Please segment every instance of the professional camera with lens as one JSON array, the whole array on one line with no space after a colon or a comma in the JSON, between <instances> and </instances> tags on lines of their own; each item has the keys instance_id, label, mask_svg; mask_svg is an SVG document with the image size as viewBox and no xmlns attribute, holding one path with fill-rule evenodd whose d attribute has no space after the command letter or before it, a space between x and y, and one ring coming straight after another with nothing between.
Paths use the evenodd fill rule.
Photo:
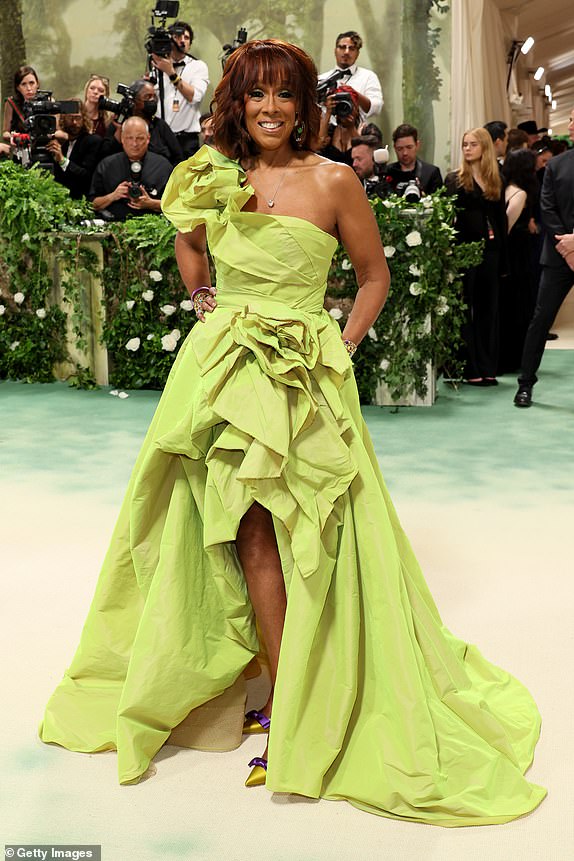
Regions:
<instances>
[{"instance_id":1,"label":"professional camera with lens","mask_svg":"<svg viewBox=\"0 0 574 861\"><path fill-rule=\"evenodd\" d=\"M51 154L47 149L48 144L55 134L57 127L57 121L56 116L60 114L74 114L82 112L80 102L76 100L53 100L51 91L38 91L35 98L24 103L23 108L25 133L15 138L16 156L24 167L30 167L36 164L52 172L54 171L54 162Z\"/></svg>"},{"instance_id":2,"label":"professional camera with lens","mask_svg":"<svg viewBox=\"0 0 574 861\"><path fill-rule=\"evenodd\" d=\"M335 105L333 109L333 114L337 119L346 117L352 114L354 107L354 103L350 94L338 86L339 82L343 78L348 78L351 74L346 70L338 70L327 78L319 83L317 87L317 103L324 104L329 96L335 100Z\"/></svg>"},{"instance_id":3,"label":"professional camera with lens","mask_svg":"<svg viewBox=\"0 0 574 861\"><path fill-rule=\"evenodd\" d=\"M151 11L151 25L148 29L145 43L145 49L148 55L150 71L153 67L151 61L151 54L166 58L170 55L173 45L173 36L177 34L174 28L167 28L167 23L166 19L169 17L176 17L179 13L179 0L157 0L155 7ZM160 18L160 24L156 27L155 20Z\"/></svg>"},{"instance_id":4,"label":"professional camera with lens","mask_svg":"<svg viewBox=\"0 0 574 861\"><path fill-rule=\"evenodd\" d=\"M108 111L115 115L116 121L121 124L131 115L135 101L135 94L132 88L125 84L119 83L116 89L117 93L122 96L121 101L110 99L104 96L100 96L98 104L99 110Z\"/></svg>"},{"instance_id":5,"label":"professional camera with lens","mask_svg":"<svg viewBox=\"0 0 574 861\"><path fill-rule=\"evenodd\" d=\"M400 196L402 196L407 203L415 203L420 201L422 196L422 192L419 184L416 178L403 182L398 182L395 186L395 193Z\"/></svg>"},{"instance_id":6,"label":"professional camera with lens","mask_svg":"<svg viewBox=\"0 0 574 861\"><path fill-rule=\"evenodd\" d=\"M143 194L141 179L142 164L138 161L134 161L130 163L130 177L128 189L128 195L133 200L140 198Z\"/></svg>"},{"instance_id":7,"label":"professional camera with lens","mask_svg":"<svg viewBox=\"0 0 574 861\"><path fill-rule=\"evenodd\" d=\"M224 44L222 47L222 53L220 57L222 63L222 67L225 68L226 62L233 52L247 41L248 31L242 27L238 31L236 37L232 43Z\"/></svg>"}]
</instances>

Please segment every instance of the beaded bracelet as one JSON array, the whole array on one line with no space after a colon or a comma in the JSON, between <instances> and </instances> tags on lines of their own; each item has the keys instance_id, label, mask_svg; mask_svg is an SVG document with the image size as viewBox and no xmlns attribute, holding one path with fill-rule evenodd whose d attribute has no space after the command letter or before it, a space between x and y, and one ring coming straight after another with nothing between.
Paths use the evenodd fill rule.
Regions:
<instances>
[{"instance_id":1,"label":"beaded bracelet","mask_svg":"<svg viewBox=\"0 0 574 861\"><path fill-rule=\"evenodd\" d=\"M352 358L357 349L357 345L349 339L343 339L343 342L348 353L351 358Z\"/></svg>"}]
</instances>

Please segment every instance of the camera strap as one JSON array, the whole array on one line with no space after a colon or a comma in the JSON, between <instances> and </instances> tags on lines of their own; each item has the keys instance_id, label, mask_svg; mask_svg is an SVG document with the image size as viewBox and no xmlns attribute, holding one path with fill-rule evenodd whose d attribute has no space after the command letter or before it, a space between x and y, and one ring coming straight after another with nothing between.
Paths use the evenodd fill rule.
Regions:
<instances>
[{"instance_id":1,"label":"camera strap","mask_svg":"<svg viewBox=\"0 0 574 861\"><path fill-rule=\"evenodd\" d=\"M8 97L6 100L11 106L13 110L17 115L23 124L25 123L25 118L23 114L20 110L17 105L13 100L12 98Z\"/></svg>"}]
</instances>

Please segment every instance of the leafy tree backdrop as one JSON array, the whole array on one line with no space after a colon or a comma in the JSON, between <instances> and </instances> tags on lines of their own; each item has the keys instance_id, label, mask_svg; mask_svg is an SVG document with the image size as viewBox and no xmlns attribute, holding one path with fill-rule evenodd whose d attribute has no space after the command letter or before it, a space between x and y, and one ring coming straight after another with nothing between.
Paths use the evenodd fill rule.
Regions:
<instances>
[{"instance_id":1,"label":"leafy tree backdrop","mask_svg":"<svg viewBox=\"0 0 574 861\"><path fill-rule=\"evenodd\" d=\"M448 0L356 0L352 3L337 0L181 0L179 17L191 22L197 35L192 50L209 64L212 85L219 81L221 44L232 41L241 25L247 27L250 38L269 36L286 38L301 44L315 58L320 71L332 67L334 39L338 32L356 28L363 36L365 45L359 62L375 70L382 81L386 104L378 120L388 143L393 127L406 120L418 126L423 143L422 156L445 167L449 121L449 91L450 17ZM127 84L145 70L144 38L154 0L10 0L2 0L0 7L0 68L3 99L11 93L13 71L26 60L37 68L43 86L53 90L60 99L79 94L88 75L96 71L111 77L113 90L119 80ZM205 99L205 107L213 91L211 87Z\"/></svg>"}]
</instances>

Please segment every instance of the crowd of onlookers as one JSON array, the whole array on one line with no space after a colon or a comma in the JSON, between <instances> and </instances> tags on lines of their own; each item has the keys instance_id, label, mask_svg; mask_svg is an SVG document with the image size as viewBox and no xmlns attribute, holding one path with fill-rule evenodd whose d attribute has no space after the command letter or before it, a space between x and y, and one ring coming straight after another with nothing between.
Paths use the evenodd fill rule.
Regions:
<instances>
[{"instance_id":1,"label":"crowd of onlookers","mask_svg":"<svg viewBox=\"0 0 574 861\"><path fill-rule=\"evenodd\" d=\"M189 23L178 21L170 29L172 49L168 57L152 54L153 75L135 80L121 98L111 102L109 79L97 73L88 77L75 111L60 114L54 134L30 140L30 105L39 98L40 82L33 66L22 66L15 74L13 96L6 100L0 156L33 161L41 150L43 164L52 170L55 180L68 188L72 198L89 197L97 214L112 221L159 210L161 196L174 166L195 153L203 143L213 146L212 115L199 112L209 82L207 65L189 53L194 33ZM463 333L466 382L485 387L497 385L497 375L521 368L524 344L538 295L544 220L540 200L543 178L549 161L569 148L566 142L552 139L531 120L509 129L503 121L493 121L464 133L460 167L448 174L444 182L447 192L457 197L457 228L459 241L483 241L484 247L481 263L464 274L464 294L468 311ZM421 142L417 128L406 122L396 127L391 138L397 160L390 162L379 127L370 119L383 108L383 90L375 73L357 64L363 40L354 30L339 34L335 43L335 67L319 76L319 100L322 105L322 117L316 149L322 156L351 165L369 197L402 194L413 201L444 186L439 168L419 158ZM528 382L530 393L519 406L529 406L533 373Z\"/></svg>"}]
</instances>

